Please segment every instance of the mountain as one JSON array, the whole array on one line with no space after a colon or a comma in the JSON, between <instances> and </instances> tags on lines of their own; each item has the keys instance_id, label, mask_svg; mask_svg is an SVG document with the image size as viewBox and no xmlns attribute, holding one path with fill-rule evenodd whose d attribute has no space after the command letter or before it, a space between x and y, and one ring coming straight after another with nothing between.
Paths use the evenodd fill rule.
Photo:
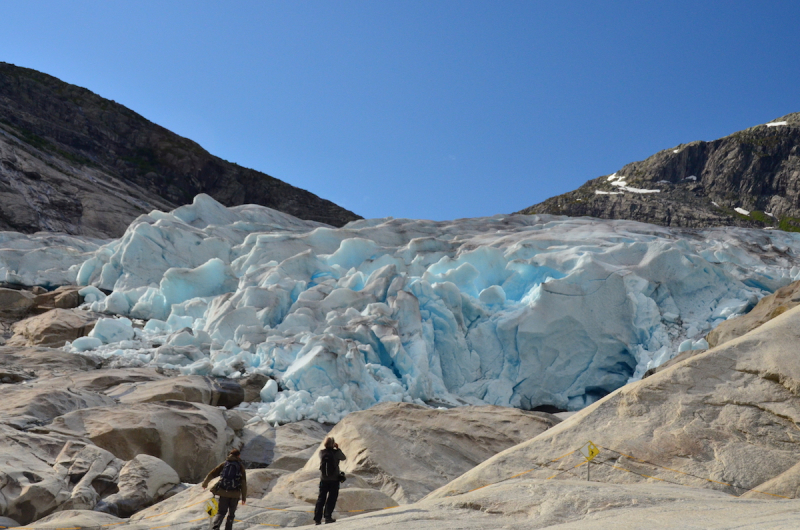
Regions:
<instances>
[{"instance_id":1,"label":"mountain","mask_svg":"<svg viewBox=\"0 0 800 530\"><path fill-rule=\"evenodd\" d=\"M36 71L0 62L0 229L23 232L54 231L97 237L119 237L135 217L154 209L167 210L189 203L199 193L207 194L228 207L254 202L304 219L340 226L361 217L335 204L263 173L228 162L210 154L197 144L149 121L126 107L81 88Z\"/></svg>"},{"instance_id":2,"label":"mountain","mask_svg":"<svg viewBox=\"0 0 800 530\"><path fill-rule=\"evenodd\" d=\"M518 212L528 214L555 214L613 219L627 219L667 226L697 228L732 225L757 228L774 227L789 231L800 231L800 113L794 113L711 142L697 141L661 151L643 161L628 164L612 175L592 179L576 190L549 199Z\"/></svg>"}]
</instances>

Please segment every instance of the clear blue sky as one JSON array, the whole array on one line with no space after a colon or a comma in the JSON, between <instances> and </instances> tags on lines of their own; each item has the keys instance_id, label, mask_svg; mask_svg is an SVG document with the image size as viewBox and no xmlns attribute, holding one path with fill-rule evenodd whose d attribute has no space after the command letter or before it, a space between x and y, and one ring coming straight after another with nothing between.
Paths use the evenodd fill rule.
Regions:
<instances>
[{"instance_id":1,"label":"clear blue sky","mask_svg":"<svg viewBox=\"0 0 800 530\"><path fill-rule=\"evenodd\" d=\"M754 1L564 2L526 1L330 1L326 2L82 1L5 1L0 18L0 60L39 70L121 103L157 123L194 140L217 156L262 171L318 194L367 217L461 218L512 212L573 188L664 148L699 139L710 140L800 109L800 1Z\"/></svg>"}]
</instances>

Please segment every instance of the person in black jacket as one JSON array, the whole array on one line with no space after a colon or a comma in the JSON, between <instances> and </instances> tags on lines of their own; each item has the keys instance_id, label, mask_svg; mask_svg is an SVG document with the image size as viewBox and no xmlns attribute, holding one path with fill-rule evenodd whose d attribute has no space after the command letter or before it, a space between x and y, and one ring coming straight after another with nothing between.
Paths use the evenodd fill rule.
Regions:
<instances>
[{"instance_id":1,"label":"person in black jacket","mask_svg":"<svg viewBox=\"0 0 800 530\"><path fill-rule=\"evenodd\" d=\"M320 466L321 478L319 488L319 495L316 503L314 517L315 524L320 525L324 514L326 524L335 522L332 516L338 496L340 484L340 477L339 462L346 460L346 456L339 448L333 437L327 437L324 443L324 448L320 452L320 457L321 461Z\"/></svg>"}]
</instances>

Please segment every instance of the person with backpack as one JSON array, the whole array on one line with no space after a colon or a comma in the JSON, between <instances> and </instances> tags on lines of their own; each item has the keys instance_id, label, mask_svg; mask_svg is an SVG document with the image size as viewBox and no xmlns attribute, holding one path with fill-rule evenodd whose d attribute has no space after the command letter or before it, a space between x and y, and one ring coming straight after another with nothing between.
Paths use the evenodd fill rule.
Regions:
<instances>
[{"instance_id":1,"label":"person with backpack","mask_svg":"<svg viewBox=\"0 0 800 530\"><path fill-rule=\"evenodd\" d=\"M326 524L335 522L332 516L338 496L340 484L343 480L339 468L339 462L346 460L346 456L339 448L333 437L327 437L324 442L324 447L320 452L320 457L321 461L320 466L321 478L319 488L319 495L316 503L314 515L314 520L317 525L321 524L323 516Z\"/></svg>"},{"instance_id":2,"label":"person with backpack","mask_svg":"<svg viewBox=\"0 0 800 530\"><path fill-rule=\"evenodd\" d=\"M246 475L245 470L240 458L240 453L239 449L233 449L225 460L209 472L202 484L204 491L211 480L219 476L220 480L211 488L211 493L219 497L218 513L213 523L213 530L220 530L221 524L227 513L228 517L226 521L225 530L232 530L236 510L240 497L243 505L246 504L247 492Z\"/></svg>"}]
</instances>

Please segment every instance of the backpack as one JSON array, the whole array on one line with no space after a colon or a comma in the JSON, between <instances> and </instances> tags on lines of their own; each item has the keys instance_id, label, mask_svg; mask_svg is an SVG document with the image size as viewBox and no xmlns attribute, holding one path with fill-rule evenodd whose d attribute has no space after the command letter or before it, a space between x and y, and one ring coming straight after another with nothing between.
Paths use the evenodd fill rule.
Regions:
<instances>
[{"instance_id":1,"label":"backpack","mask_svg":"<svg viewBox=\"0 0 800 530\"><path fill-rule=\"evenodd\" d=\"M241 488L241 466L240 462L228 460L226 461L220 476L219 488L229 491L238 490Z\"/></svg>"},{"instance_id":2,"label":"backpack","mask_svg":"<svg viewBox=\"0 0 800 530\"><path fill-rule=\"evenodd\" d=\"M338 479L338 468L337 463L334 459L333 451L327 450L323 450L320 455L321 457L321 461L319 469L323 479L333 479L334 477Z\"/></svg>"}]
</instances>

